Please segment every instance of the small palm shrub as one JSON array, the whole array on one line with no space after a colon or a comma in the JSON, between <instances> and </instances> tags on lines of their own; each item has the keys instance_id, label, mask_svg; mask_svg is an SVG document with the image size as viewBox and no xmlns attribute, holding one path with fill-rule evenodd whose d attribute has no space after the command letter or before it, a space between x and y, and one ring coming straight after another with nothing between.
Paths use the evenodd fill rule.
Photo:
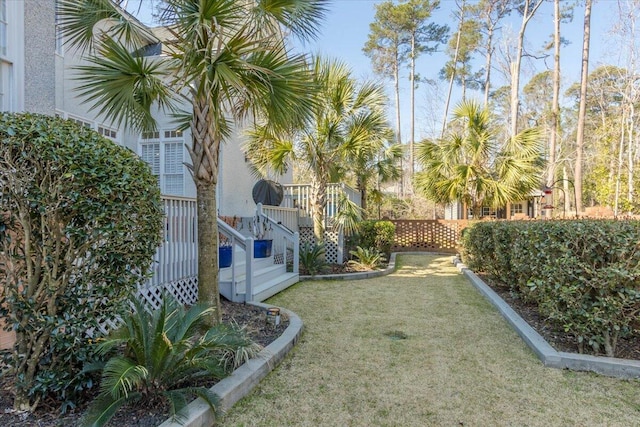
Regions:
<instances>
[{"instance_id":1,"label":"small palm shrub","mask_svg":"<svg viewBox=\"0 0 640 427\"><path fill-rule=\"evenodd\" d=\"M322 271L322 269L327 265L324 257L325 253L325 248L324 244L313 244L309 242L307 242L300 248L300 263L304 272L310 275L315 275Z\"/></svg>"},{"instance_id":2,"label":"small palm shrub","mask_svg":"<svg viewBox=\"0 0 640 427\"><path fill-rule=\"evenodd\" d=\"M375 248L363 248L359 246L356 249L349 252L354 258L354 259L348 261L348 265L356 271L366 271L373 270L379 267L381 263L386 261L384 254L380 252Z\"/></svg>"},{"instance_id":3,"label":"small palm shrub","mask_svg":"<svg viewBox=\"0 0 640 427\"><path fill-rule=\"evenodd\" d=\"M185 407L191 395L201 397L215 410L218 398L206 387L198 385L198 381L209 379L220 379L228 375L231 370L257 354L260 348L237 326L221 324L203 332L203 326L214 308L199 304L186 309L174 299L165 296L159 309L150 312L137 298L131 301L135 310L125 318L122 326L110 334L98 347L99 354L112 356L101 366L90 366L87 370L102 369L100 393L90 406L82 421L85 426L102 426L125 404L131 404L141 400L150 401L160 400L169 404L171 415L175 418L180 410Z\"/></svg>"}]
</instances>

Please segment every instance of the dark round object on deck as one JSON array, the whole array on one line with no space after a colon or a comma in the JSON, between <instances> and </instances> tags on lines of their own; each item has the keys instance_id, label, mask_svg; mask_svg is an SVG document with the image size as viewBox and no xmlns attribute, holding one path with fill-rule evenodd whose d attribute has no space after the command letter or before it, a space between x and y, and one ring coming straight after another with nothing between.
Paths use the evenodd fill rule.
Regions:
<instances>
[{"instance_id":1,"label":"dark round object on deck","mask_svg":"<svg viewBox=\"0 0 640 427\"><path fill-rule=\"evenodd\" d=\"M254 186L252 192L253 199L255 203L262 203L263 205L276 206L280 205L284 196L284 191L282 185L270 180L260 179Z\"/></svg>"}]
</instances>

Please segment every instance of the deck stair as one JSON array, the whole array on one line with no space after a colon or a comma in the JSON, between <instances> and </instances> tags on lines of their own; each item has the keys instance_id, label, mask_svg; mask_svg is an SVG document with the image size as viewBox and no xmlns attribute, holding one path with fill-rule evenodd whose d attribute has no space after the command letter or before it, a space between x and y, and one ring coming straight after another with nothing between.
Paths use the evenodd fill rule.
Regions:
<instances>
[{"instance_id":1,"label":"deck stair","mask_svg":"<svg viewBox=\"0 0 640 427\"><path fill-rule=\"evenodd\" d=\"M253 259L252 272L252 282L253 296L249 301L261 302L300 280L297 273L287 272L285 264L275 264L273 255L267 258ZM246 289L246 253L242 248L236 247L233 256L233 265L226 268L221 268L219 272L219 285L221 295L227 299L234 302L247 302ZM234 281L233 274L233 268L236 272L235 279L235 286L232 286Z\"/></svg>"},{"instance_id":2,"label":"deck stair","mask_svg":"<svg viewBox=\"0 0 640 427\"><path fill-rule=\"evenodd\" d=\"M271 240L272 245L271 256L264 258L254 258L254 238L244 235L219 219L218 223L219 231L224 238L233 247L232 262L231 266L219 269L219 286L220 294L229 300L235 302L263 301L299 281L299 233L289 229L280 222L263 213L261 204L259 203L255 214L268 224L268 233L261 238Z\"/></svg>"}]
</instances>

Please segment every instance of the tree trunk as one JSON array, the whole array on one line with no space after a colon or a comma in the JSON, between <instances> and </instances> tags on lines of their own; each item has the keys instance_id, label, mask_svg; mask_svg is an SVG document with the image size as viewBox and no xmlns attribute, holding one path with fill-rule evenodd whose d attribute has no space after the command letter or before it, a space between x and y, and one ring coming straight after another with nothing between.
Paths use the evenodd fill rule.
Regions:
<instances>
[{"instance_id":1,"label":"tree trunk","mask_svg":"<svg viewBox=\"0 0 640 427\"><path fill-rule=\"evenodd\" d=\"M552 117L549 147L549 154L547 179L546 186L550 187L554 186L556 180L555 176L556 160L556 151L560 109L559 104L560 82L560 24L561 18L560 11L559 0L554 0L554 61L553 84L553 93L551 119ZM549 204L554 205L554 200L552 199Z\"/></svg>"},{"instance_id":2,"label":"tree trunk","mask_svg":"<svg viewBox=\"0 0 640 427\"><path fill-rule=\"evenodd\" d=\"M218 277L218 236L217 217L216 194L216 183L197 183L197 214L198 244L198 297L199 301L216 308L208 323L214 325L221 322L220 299Z\"/></svg>"},{"instance_id":3,"label":"tree trunk","mask_svg":"<svg viewBox=\"0 0 640 427\"><path fill-rule=\"evenodd\" d=\"M634 134L635 110L633 102L630 102L629 108L630 110L629 115L628 126L627 124L628 132L628 136L627 140L629 141L628 146L628 162L627 169L628 189L627 195L629 206L629 214L632 213L631 209L634 199L634 163L633 148Z\"/></svg>"},{"instance_id":4,"label":"tree trunk","mask_svg":"<svg viewBox=\"0 0 640 427\"><path fill-rule=\"evenodd\" d=\"M619 204L621 184L621 177L623 165L624 139L625 141L625 128L626 114L625 108L623 108L621 117L620 126L620 133L618 151L618 159L616 167L615 183L614 198L614 205L613 209L615 218L619 215Z\"/></svg>"},{"instance_id":5,"label":"tree trunk","mask_svg":"<svg viewBox=\"0 0 640 427\"><path fill-rule=\"evenodd\" d=\"M360 178L358 178L357 181L356 187L360 194L361 201L361 205L362 219L366 221L367 215L367 192L366 183Z\"/></svg>"},{"instance_id":6,"label":"tree trunk","mask_svg":"<svg viewBox=\"0 0 640 427\"><path fill-rule=\"evenodd\" d=\"M441 132L441 138L444 138L444 134L446 130L447 124L448 113L451 97L453 85L455 79L457 67L457 63L459 52L460 43L463 23L464 17L464 2L461 9L460 17L460 21L456 41L456 45L454 54L452 75L451 75L449 83L448 94L446 100L444 112L443 121Z\"/></svg>"},{"instance_id":7,"label":"tree trunk","mask_svg":"<svg viewBox=\"0 0 640 427\"><path fill-rule=\"evenodd\" d=\"M588 77L589 46L590 42L590 25L592 0L585 0L584 28L581 78L580 97L577 128L576 147L576 155L574 176L575 180L574 184L576 196L576 216L583 211L582 188L582 169L584 146L584 133L586 113L586 104Z\"/></svg>"},{"instance_id":8,"label":"tree trunk","mask_svg":"<svg viewBox=\"0 0 640 427\"><path fill-rule=\"evenodd\" d=\"M313 221L314 235L316 240L316 244L322 244L324 241L324 212L326 204L327 190L327 184L321 177L315 176L311 178L310 200L312 217Z\"/></svg>"},{"instance_id":9,"label":"tree trunk","mask_svg":"<svg viewBox=\"0 0 640 427\"><path fill-rule=\"evenodd\" d=\"M523 51L524 37L528 23L542 3L543 0L525 0L524 6L523 17L518 37L518 42L515 62L511 64L511 99L510 103L511 107L510 130L510 137L517 135L519 110L519 81ZM531 1L535 1L535 4L531 8Z\"/></svg>"},{"instance_id":10,"label":"tree trunk","mask_svg":"<svg viewBox=\"0 0 640 427\"><path fill-rule=\"evenodd\" d=\"M194 96L193 107L193 118L191 126L192 136L192 144L189 150L193 168L192 172L197 194L198 265L198 301L215 308L214 312L207 320L207 325L212 326L221 322L221 311L218 276L218 238L216 192L220 143L215 131L215 125L210 102L205 98Z\"/></svg>"},{"instance_id":11,"label":"tree trunk","mask_svg":"<svg viewBox=\"0 0 640 427\"><path fill-rule=\"evenodd\" d=\"M414 166L414 153L415 131L415 60L416 56L415 47L415 35L412 35L411 44L411 59L410 82L411 86L410 93L410 135L409 148L410 152L409 161L410 162L409 171L410 183L409 188L411 189L410 194L413 194L413 190Z\"/></svg>"},{"instance_id":12,"label":"tree trunk","mask_svg":"<svg viewBox=\"0 0 640 427\"><path fill-rule=\"evenodd\" d=\"M492 56L493 50L492 43L494 29L494 25L490 24L488 28L486 48L487 49L485 61L485 71L484 94L484 108L488 109L489 96L490 86L490 75L492 60Z\"/></svg>"},{"instance_id":13,"label":"tree trunk","mask_svg":"<svg viewBox=\"0 0 640 427\"><path fill-rule=\"evenodd\" d=\"M394 66L394 88L395 92L396 112L396 138L398 144L402 144L401 133L401 117L400 108L399 69L399 65L396 57L396 62ZM401 163L400 191L400 196L404 197L404 170Z\"/></svg>"}]
</instances>

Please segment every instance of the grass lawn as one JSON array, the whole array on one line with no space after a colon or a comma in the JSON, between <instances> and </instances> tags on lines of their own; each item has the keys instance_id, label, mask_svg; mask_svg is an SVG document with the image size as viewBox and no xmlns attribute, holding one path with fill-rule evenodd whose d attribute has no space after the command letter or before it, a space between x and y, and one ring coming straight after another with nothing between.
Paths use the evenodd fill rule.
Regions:
<instances>
[{"instance_id":1,"label":"grass lawn","mask_svg":"<svg viewBox=\"0 0 640 427\"><path fill-rule=\"evenodd\" d=\"M589 373L562 371L544 367L501 317L450 263L450 257L408 255L399 257L399 267L395 274L367 280L303 282L270 299L269 303L289 308L301 316L306 332L290 356L220 421L223 426L567 426L640 426L640 381L625 381Z\"/></svg>"}]
</instances>

